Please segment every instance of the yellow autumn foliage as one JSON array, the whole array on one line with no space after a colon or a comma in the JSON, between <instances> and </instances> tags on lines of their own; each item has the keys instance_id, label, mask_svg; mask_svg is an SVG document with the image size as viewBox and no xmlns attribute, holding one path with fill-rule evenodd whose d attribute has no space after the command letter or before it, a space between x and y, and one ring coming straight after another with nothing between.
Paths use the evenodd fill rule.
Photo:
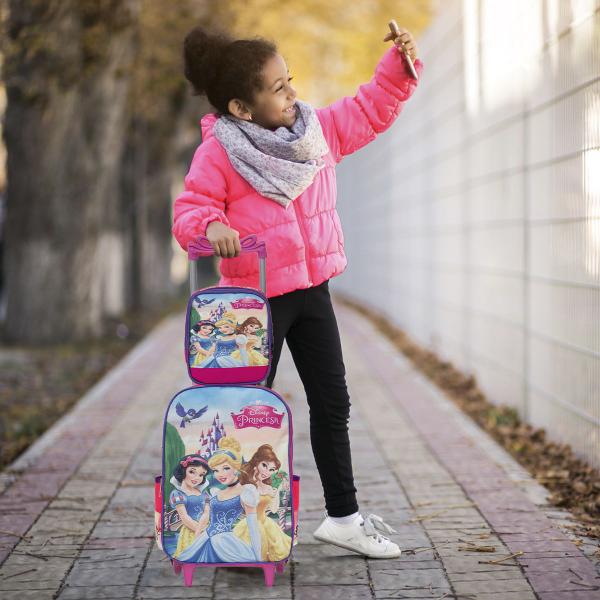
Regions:
<instances>
[{"instance_id":1,"label":"yellow autumn foliage","mask_svg":"<svg viewBox=\"0 0 600 600\"><path fill-rule=\"evenodd\" d=\"M344 95L353 94L359 84L369 80L379 59L392 42L382 42L388 31L388 21L394 18L401 27L407 28L418 40L418 35L429 23L433 9L431 0L417 0L401 2L394 0L354 0L350 2L338 0L319 1L315 0L302 0L291 2L268 0L230 0L212 5L216 8L215 21L236 37L252 37L258 35L275 41L289 68L299 97L318 106L323 106Z\"/></svg>"}]
</instances>

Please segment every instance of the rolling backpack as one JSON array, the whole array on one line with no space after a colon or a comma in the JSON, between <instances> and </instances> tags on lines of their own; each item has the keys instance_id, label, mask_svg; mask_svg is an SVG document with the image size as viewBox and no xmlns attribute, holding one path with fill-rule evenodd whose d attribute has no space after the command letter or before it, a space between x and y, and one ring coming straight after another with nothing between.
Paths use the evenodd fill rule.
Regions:
<instances>
[{"instance_id":1,"label":"rolling backpack","mask_svg":"<svg viewBox=\"0 0 600 600\"><path fill-rule=\"evenodd\" d=\"M243 253L258 252L261 290L237 287L210 287L196 290L196 262L199 257L214 255L208 238L200 237L189 245L191 295L186 310L184 357L193 385L178 392L170 401L165 411L162 446L162 475L155 477L155 530L157 543L171 561L175 574L183 572L184 584L191 587L194 570L199 567L258 567L263 569L266 586L272 586L276 572L283 572L297 541L297 531L300 477L293 474L292 417L289 407L280 395L264 385L270 370L273 338L270 308L266 293L266 250L264 242L258 243L254 234L240 240Z\"/></svg>"}]
</instances>

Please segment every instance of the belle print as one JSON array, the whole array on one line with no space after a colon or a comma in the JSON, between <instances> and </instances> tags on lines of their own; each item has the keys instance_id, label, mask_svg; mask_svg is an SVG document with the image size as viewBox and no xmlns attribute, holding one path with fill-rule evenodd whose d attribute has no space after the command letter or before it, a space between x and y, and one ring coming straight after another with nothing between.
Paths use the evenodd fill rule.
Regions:
<instances>
[{"instance_id":1,"label":"belle print","mask_svg":"<svg viewBox=\"0 0 600 600\"><path fill-rule=\"evenodd\" d=\"M246 346L246 353L248 357L248 366L263 366L268 364L268 359L256 348L260 349L262 341L260 337L255 333L262 328L261 322L255 317L248 317L237 329L237 333L245 335L247 339ZM241 350L235 350L231 355L232 358L242 360Z\"/></svg>"},{"instance_id":2,"label":"belle print","mask_svg":"<svg viewBox=\"0 0 600 600\"><path fill-rule=\"evenodd\" d=\"M262 544L262 561L275 561L282 560L288 557L290 553L292 540L290 536L286 535L277 522L268 516L269 513L278 513L279 507L279 490L272 485L271 477L277 473L281 466L280 461L269 444L263 444L256 451L248 463L242 464L240 479L243 483L251 483L256 485L259 496L258 504L256 508L258 523ZM247 543L249 539L248 522L244 519L234 527L233 532ZM285 479L281 485L289 488L289 480Z\"/></svg>"}]
</instances>

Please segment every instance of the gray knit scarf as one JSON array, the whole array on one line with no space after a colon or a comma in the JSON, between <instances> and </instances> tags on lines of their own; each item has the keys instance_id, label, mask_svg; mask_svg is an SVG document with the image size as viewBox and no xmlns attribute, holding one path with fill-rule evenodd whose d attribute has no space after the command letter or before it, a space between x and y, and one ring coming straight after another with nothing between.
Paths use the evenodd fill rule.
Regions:
<instances>
[{"instance_id":1,"label":"gray knit scarf","mask_svg":"<svg viewBox=\"0 0 600 600\"><path fill-rule=\"evenodd\" d=\"M322 156L329 151L319 120L313 107L304 101L296 100L295 106L297 117L290 129L282 125L273 131L250 121L243 120L231 115L222 115L215 123L213 131L215 136L224 147L235 170L262 195L272 199L285 207L302 193L312 182L316 174L325 164Z\"/></svg>"}]
</instances>

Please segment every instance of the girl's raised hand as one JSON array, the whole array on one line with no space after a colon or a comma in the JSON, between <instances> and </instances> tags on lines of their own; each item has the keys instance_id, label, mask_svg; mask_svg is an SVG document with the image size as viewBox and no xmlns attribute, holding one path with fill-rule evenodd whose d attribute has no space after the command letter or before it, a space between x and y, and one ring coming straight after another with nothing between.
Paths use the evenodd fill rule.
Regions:
<instances>
[{"instance_id":1,"label":"girl's raised hand","mask_svg":"<svg viewBox=\"0 0 600 600\"><path fill-rule=\"evenodd\" d=\"M416 43L411 33L407 30L401 27L397 27L401 35L395 37L390 31L383 40L385 42L393 39L395 45L401 49L403 48L407 51L413 62L416 60L418 51Z\"/></svg>"}]
</instances>

